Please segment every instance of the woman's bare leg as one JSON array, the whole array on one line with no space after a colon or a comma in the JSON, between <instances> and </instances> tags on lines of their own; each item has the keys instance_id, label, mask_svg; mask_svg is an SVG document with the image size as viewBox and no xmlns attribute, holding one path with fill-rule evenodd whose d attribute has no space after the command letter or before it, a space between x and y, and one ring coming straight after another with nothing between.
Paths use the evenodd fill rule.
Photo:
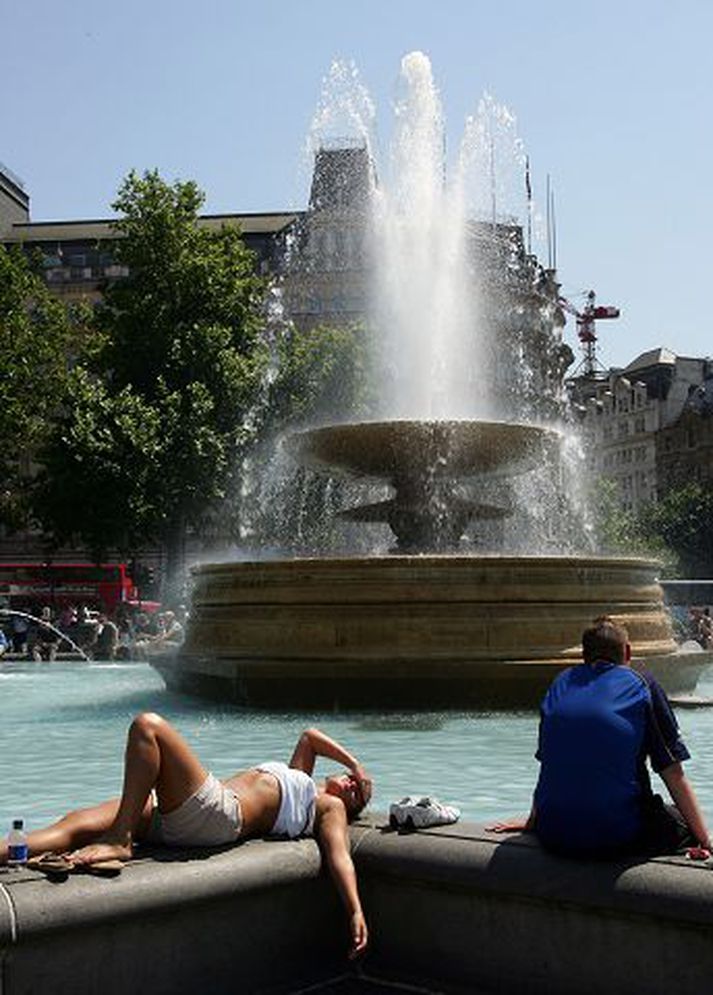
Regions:
<instances>
[{"instance_id":1,"label":"woman's bare leg","mask_svg":"<svg viewBox=\"0 0 713 995\"><path fill-rule=\"evenodd\" d=\"M98 841L81 847L71 854L75 862L88 863L117 858L126 860L131 858L133 840L145 830L144 815L150 807L150 793L155 787L161 811L168 812L178 807L201 786L208 774L183 738L168 722L155 713L142 713L133 721L129 731L126 749L123 790L112 819L98 834Z\"/></svg>"},{"instance_id":2,"label":"woman's bare leg","mask_svg":"<svg viewBox=\"0 0 713 995\"><path fill-rule=\"evenodd\" d=\"M30 832L28 836L28 848L30 857L48 851L60 853L85 845L99 838L114 823L120 800L114 799L93 807L77 810L69 813L48 827ZM7 843L0 840L0 865L7 862ZM145 815L147 819L151 815L148 805Z\"/></svg>"}]
</instances>

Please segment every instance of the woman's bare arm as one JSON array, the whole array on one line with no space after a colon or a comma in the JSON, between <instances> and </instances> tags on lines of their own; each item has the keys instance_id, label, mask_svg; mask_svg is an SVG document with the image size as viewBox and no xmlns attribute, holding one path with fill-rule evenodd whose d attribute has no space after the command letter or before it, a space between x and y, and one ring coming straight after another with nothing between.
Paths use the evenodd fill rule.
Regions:
<instances>
[{"instance_id":1,"label":"woman's bare arm","mask_svg":"<svg viewBox=\"0 0 713 995\"><path fill-rule=\"evenodd\" d=\"M368 940L368 932L361 905L357 884L356 873L350 852L346 813L344 805L339 799L324 795L317 800L317 837L330 873L346 910L349 921L351 939L350 958L358 956L366 948Z\"/></svg>"},{"instance_id":2,"label":"woman's bare arm","mask_svg":"<svg viewBox=\"0 0 713 995\"><path fill-rule=\"evenodd\" d=\"M340 763L355 774L360 781L370 783L368 776L359 761L340 744L315 727L306 730L302 733L296 745L289 764L290 767L302 770L312 776L317 756L322 756Z\"/></svg>"}]
</instances>

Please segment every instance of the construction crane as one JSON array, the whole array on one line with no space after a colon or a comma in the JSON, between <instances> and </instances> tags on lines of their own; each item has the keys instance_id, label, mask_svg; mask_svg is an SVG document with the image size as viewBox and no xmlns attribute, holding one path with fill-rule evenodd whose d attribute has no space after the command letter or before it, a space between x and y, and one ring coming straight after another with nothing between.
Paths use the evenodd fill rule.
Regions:
<instances>
[{"instance_id":1,"label":"construction crane","mask_svg":"<svg viewBox=\"0 0 713 995\"><path fill-rule=\"evenodd\" d=\"M559 297L558 303L562 310L574 316L576 320L577 334L585 357L574 372L573 376L596 377L598 370L605 373L605 368L599 363L596 353L596 346L597 338L595 324L596 320L619 318L621 309L613 306L597 306L595 292L591 289L586 296L587 302L583 309L579 310L564 297Z\"/></svg>"}]
</instances>

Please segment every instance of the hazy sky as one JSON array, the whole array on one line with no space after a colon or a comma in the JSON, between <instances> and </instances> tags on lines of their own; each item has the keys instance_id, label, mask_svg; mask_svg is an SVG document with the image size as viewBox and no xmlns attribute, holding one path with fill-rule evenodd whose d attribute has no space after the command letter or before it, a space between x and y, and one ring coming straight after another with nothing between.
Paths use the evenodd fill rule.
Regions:
<instances>
[{"instance_id":1,"label":"hazy sky","mask_svg":"<svg viewBox=\"0 0 713 995\"><path fill-rule=\"evenodd\" d=\"M511 108L530 157L535 198L544 203L546 175L551 175L556 197L559 272L565 294L579 304L583 290L596 289L599 301L622 307L621 320L600 323L600 359L606 364L624 365L645 349L664 345L683 355L713 354L708 305L711 263L713 160L710 107L712 0L599 0L595 3L560 0L481 2L477 0L252 0L120 0L0 0L0 56L4 94L0 110L0 159L23 178L32 198L32 220L107 216L119 181L128 170L158 167L166 178L195 179L207 194L206 211L270 211L305 205L299 158L325 75L334 57L353 59L378 109L379 129L388 132L400 59L417 48L429 55L445 109L449 145L457 143L465 120L486 90ZM577 345L571 319L565 337Z\"/></svg>"}]
</instances>

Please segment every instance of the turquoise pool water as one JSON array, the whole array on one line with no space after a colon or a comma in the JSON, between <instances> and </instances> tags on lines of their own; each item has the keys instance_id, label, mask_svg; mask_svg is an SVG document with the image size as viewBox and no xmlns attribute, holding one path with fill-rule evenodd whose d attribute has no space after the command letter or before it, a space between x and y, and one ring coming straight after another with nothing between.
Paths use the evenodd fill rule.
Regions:
<instances>
[{"instance_id":1,"label":"turquoise pool water","mask_svg":"<svg viewBox=\"0 0 713 995\"><path fill-rule=\"evenodd\" d=\"M147 664L57 663L52 665L25 662L0 664L0 832L15 817L24 817L31 829L50 821L68 809L102 800L120 792L125 731L134 713L155 709L176 724L208 767L222 777L266 759L288 759L297 734L308 724L315 724L342 741L363 760L375 778L374 808L385 810L389 802L409 793L430 794L459 805L465 818L483 821L527 810L538 769L534 759L537 713L304 714L254 712L233 707L209 704L168 692L157 674ZM713 826L713 708L677 711L680 724L693 758L685 767ZM713 674L698 686L701 694L713 697ZM317 773L329 771L330 765L323 762Z\"/></svg>"}]
</instances>

